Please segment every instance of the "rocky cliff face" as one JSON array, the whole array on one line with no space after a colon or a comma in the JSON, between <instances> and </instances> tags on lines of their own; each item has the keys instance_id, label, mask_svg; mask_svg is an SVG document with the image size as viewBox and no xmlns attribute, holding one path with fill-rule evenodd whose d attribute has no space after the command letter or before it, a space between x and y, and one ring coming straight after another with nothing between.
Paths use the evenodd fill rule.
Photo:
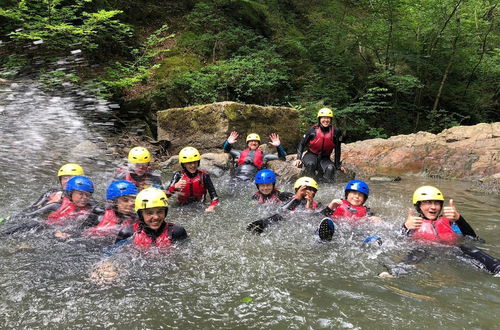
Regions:
<instances>
[{"instance_id":1,"label":"rocky cliff face","mask_svg":"<svg viewBox=\"0 0 500 330\"><path fill-rule=\"evenodd\" d=\"M373 175L394 175L423 173L446 178L476 179L490 177L500 179L500 123L489 124L483 123L472 126L460 126L447 129L437 135L425 132L419 132L414 134L395 136L388 139L374 139L355 142L344 146L342 152L343 163L358 172L368 176Z\"/></svg>"}]
</instances>

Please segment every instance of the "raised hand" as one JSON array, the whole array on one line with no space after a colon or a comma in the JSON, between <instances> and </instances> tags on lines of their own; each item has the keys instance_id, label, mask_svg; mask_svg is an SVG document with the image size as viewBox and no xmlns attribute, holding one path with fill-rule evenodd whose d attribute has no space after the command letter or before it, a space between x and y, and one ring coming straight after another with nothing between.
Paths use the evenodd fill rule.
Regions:
<instances>
[{"instance_id":1,"label":"raised hand","mask_svg":"<svg viewBox=\"0 0 500 330\"><path fill-rule=\"evenodd\" d=\"M307 187L306 185L302 185L297 191L295 194L295 199L300 200L304 199L306 196Z\"/></svg>"},{"instance_id":2,"label":"raised hand","mask_svg":"<svg viewBox=\"0 0 500 330\"><path fill-rule=\"evenodd\" d=\"M182 179L180 180L176 183L175 182L174 188L177 190L183 190L185 188L186 184L186 180Z\"/></svg>"},{"instance_id":3,"label":"raised hand","mask_svg":"<svg viewBox=\"0 0 500 330\"><path fill-rule=\"evenodd\" d=\"M416 230L420 228L422 226L423 220L422 218L414 215L415 210L414 209L410 209L408 215L406 222L405 221L405 226L407 229Z\"/></svg>"},{"instance_id":4,"label":"raised hand","mask_svg":"<svg viewBox=\"0 0 500 330\"><path fill-rule=\"evenodd\" d=\"M342 200L338 199L334 199L329 203L328 207L332 210L335 210L341 203L342 205Z\"/></svg>"},{"instance_id":5,"label":"raised hand","mask_svg":"<svg viewBox=\"0 0 500 330\"><path fill-rule=\"evenodd\" d=\"M277 147L281 144L279 135L275 133L273 133L269 136L270 142L267 143L271 145Z\"/></svg>"},{"instance_id":6,"label":"raised hand","mask_svg":"<svg viewBox=\"0 0 500 330\"><path fill-rule=\"evenodd\" d=\"M239 135L236 131L232 131L230 134L230 135L227 140L229 144L234 144L237 140L239 136Z\"/></svg>"},{"instance_id":7,"label":"raised hand","mask_svg":"<svg viewBox=\"0 0 500 330\"><path fill-rule=\"evenodd\" d=\"M454 203L452 199L450 199L449 204L449 206L445 206L443 209L443 215L449 220L453 222L457 221L460 217L460 215L456 209L454 205Z\"/></svg>"}]
</instances>

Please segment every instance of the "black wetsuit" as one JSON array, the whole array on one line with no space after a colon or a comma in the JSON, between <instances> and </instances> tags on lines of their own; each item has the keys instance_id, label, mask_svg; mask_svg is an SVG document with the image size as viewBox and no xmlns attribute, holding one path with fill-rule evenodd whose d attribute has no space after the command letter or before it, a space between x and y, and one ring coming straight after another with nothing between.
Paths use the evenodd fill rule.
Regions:
<instances>
[{"instance_id":1,"label":"black wetsuit","mask_svg":"<svg viewBox=\"0 0 500 330\"><path fill-rule=\"evenodd\" d=\"M1 231L0 232L0 237L11 235L15 233L21 232L25 232L31 230L37 231L45 228L49 228L53 226L47 224L45 219L31 219L21 223L17 223ZM103 209L95 205L94 205L87 215L84 219L79 219L79 223L70 230L76 234L80 234L84 230L91 227L96 226L99 222L99 217L104 213Z\"/></svg>"},{"instance_id":2,"label":"black wetsuit","mask_svg":"<svg viewBox=\"0 0 500 330\"><path fill-rule=\"evenodd\" d=\"M330 161L331 154L315 154L308 149L304 156L303 153L308 145L316 136L316 127L310 128L304 135L297 148L297 159L302 161L304 166L306 175L315 178L322 176L325 180L330 181L334 180L335 170L340 170L341 166L341 138L342 134L341 130L332 126L326 127L326 128L320 125L320 129L326 134L329 130L334 129L334 134L333 141L335 145L334 151L334 162Z\"/></svg>"},{"instance_id":3,"label":"black wetsuit","mask_svg":"<svg viewBox=\"0 0 500 330\"><path fill-rule=\"evenodd\" d=\"M58 209L61 205L63 194L63 190L53 188L44 193L37 201L27 208L23 210L14 216L10 217L10 221L11 220L26 218L42 217ZM50 202L50 197L55 194L60 194L61 198L56 202Z\"/></svg>"},{"instance_id":4,"label":"black wetsuit","mask_svg":"<svg viewBox=\"0 0 500 330\"><path fill-rule=\"evenodd\" d=\"M247 226L247 230L260 234L266 228L273 223L285 220L282 214L287 213L294 211L304 211L310 209L306 209L307 201L304 197L302 200L296 199L293 194L289 199L280 206L277 213L271 216L261 219L255 221L251 223ZM313 214L317 214L319 215L324 211L318 211L322 208L321 203L314 202Z\"/></svg>"},{"instance_id":5,"label":"black wetsuit","mask_svg":"<svg viewBox=\"0 0 500 330\"><path fill-rule=\"evenodd\" d=\"M234 173L234 179L242 181L251 181L254 179L255 175L259 169L253 163L249 162L243 164L236 167ZM264 153L263 158L263 168L265 167L267 162L273 160L286 160L286 153L281 144L277 148L278 155L272 154ZM224 152L229 153L234 159L238 160L242 151L242 150L233 149L231 144L226 140L223 146ZM250 162L252 160L251 156L254 151L250 151L249 158Z\"/></svg>"}]
</instances>

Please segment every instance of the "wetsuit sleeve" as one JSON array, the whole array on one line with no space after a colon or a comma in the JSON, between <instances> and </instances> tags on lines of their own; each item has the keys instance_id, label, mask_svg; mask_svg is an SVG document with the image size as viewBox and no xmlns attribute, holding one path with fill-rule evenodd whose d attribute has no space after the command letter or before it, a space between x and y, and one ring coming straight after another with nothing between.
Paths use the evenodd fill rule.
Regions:
<instances>
[{"instance_id":1,"label":"wetsuit sleeve","mask_svg":"<svg viewBox=\"0 0 500 330\"><path fill-rule=\"evenodd\" d=\"M469 236L474 237L476 238L477 236L475 232L472 228L462 216L460 216L458 220L455 222L464 236Z\"/></svg>"},{"instance_id":2,"label":"wetsuit sleeve","mask_svg":"<svg viewBox=\"0 0 500 330\"><path fill-rule=\"evenodd\" d=\"M52 203L45 205L45 206L31 212L26 212L15 216L24 217L29 217L42 216L57 210L61 205L61 203Z\"/></svg>"},{"instance_id":3,"label":"wetsuit sleeve","mask_svg":"<svg viewBox=\"0 0 500 330\"><path fill-rule=\"evenodd\" d=\"M94 207L91 211L87 217L83 222L81 226L83 228L89 228L98 225L100 216L104 214L104 210L103 209L98 207Z\"/></svg>"},{"instance_id":4,"label":"wetsuit sleeve","mask_svg":"<svg viewBox=\"0 0 500 330\"><path fill-rule=\"evenodd\" d=\"M283 204L279 209L281 211L292 211L296 209L301 203L302 201L295 198L293 198Z\"/></svg>"},{"instance_id":5,"label":"wetsuit sleeve","mask_svg":"<svg viewBox=\"0 0 500 330\"><path fill-rule=\"evenodd\" d=\"M183 240L188 238L188 235L184 227L178 225L174 225L172 229L172 231L171 236L173 241Z\"/></svg>"},{"instance_id":6,"label":"wetsuit sleeve","mask_svg":"<svg viewBox=\"0 0 500 330\"><path fill-rule=\"evenodd\" d=\"M279 200L284 202L287 201L294 196L294 194L290 192L279 192L278 198ZM257 195L254 195L255 199L257 199L256 196Z\"/></svg>"},{"instance_id":7,"label":"wetsuit sleeve","mask_svg":"<svg viewBox=\"0 0 500 330\"><path fill-rule=\"evenodd\" d=\"M39 207L47 202L49 196L58 191L59 190L54 189L50 189L41 196L40 196L38 200L31 205L28 209L35 207Z\"/></svg>"},{"instance_id":8,"label":"wetsuit sleeve","mask_svg":"<svg viewBox=\"0 0 500 330\"><path fill-rule=\"evenodd\" d=\"M277 147L278 154L277 155L268 153L264 154L264 163L267 163L268 161L275 160L286 160L286 153L284 150L284 149L281 144L280 146Z\"/></svg>"},{"instance_id":9,"label":"wetsuit sleeve","mask_svg":"<svg viewBox=\"0 0 500 330\"><path fill-rule=\"evenodd\" d=\"M207 173L203 173L205 174L203 175L205 188L206 188L210 196L211 200L210 206L214 206L219 204L219 199L213 184L210 177Z\"/></svg>"},{"instance_id":10,"label":"wetsuit sleeve","mask_svg":"<svg viewBox=\"0 0 500 330\"><path fill-rule=\"evenodd\" d=\"M231 144L226 140L223 146L224 152L229 153L233 158L238 159L240 155L241 151L239 150L233 149Z\"/></svg>"},{"instance_id":11,"label":"wetsuit sleeve","mask_svg":"<svg viewBox=\"0 0 500 330\"><path fill-rule=\"evenodd\" d=\"M181 172L177 171L173 174L173 175L171 180L166 191L166 193L168 197L172 196L175 192L175 184L179 181L182 176Z\"/></svg>"},{"instance_id":12,"label":"wetsuit sleeve","mask_svg":"<svg viewBox=\"0 0 500 330\"><path fill-rule=\"evenodd\" d=\"M341 166L341 148L342 136L342 132L340 129L334 128L335 130L334 138L335 140L335 147L334 164L336 169L339 170Z\"/></svg>"},{"instance_id":13,"label":"wetsuit sleeve","mask_svg":"<svg viewBox=\"0 0 500 330\"><path fill-rule=\"evenodd\" d=\"M333 214L334 210L333 210L327 206L328 207L326 207L319 212L321 214L325 216L329 217Z\"/></svg>"},{"instance_id":14,"label":"wetsuit sleeve","mask_svg":"<svg viewBox=\"0 0 500 330\"><path fill-rule=\"evenodd\" d=\"M302 159L302 155L309 141L315 137L315 130L314 128L310 128L304 135L297 148L297 159L300 160Z\"/></svg>"}]
</instances>

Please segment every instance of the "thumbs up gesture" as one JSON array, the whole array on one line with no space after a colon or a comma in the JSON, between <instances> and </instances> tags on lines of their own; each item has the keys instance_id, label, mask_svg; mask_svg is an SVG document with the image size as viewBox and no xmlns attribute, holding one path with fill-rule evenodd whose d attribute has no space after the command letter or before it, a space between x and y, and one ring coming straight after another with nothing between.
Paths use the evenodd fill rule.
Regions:
<instances>
[{"instance_id":1,"label":"thumbs up gesture","mask_svg":"<svg viewBox=\"0 0 500 330\"><path fill-rule=\"evenodd\" d=\"M408 215L407 219L405 223L405 227L408 229L415 230L419 229L422 225L423 219L420 217L414 215L415 210L413 209L409 209Z\"/></svg>"},{"instance_id":2,"label":"thumbs up gesture","mask_svg":"<svg viewBox=\"0 0 500 330\"><path fill-rule=\"evenodd\" d=\"M450 199L449 204L449 206L445 206L443 209L443 215L449 220L453 222L457 221L460 217L460 215L457 211L454 205L453 199Z\"/></svg>"}]
</instances>

